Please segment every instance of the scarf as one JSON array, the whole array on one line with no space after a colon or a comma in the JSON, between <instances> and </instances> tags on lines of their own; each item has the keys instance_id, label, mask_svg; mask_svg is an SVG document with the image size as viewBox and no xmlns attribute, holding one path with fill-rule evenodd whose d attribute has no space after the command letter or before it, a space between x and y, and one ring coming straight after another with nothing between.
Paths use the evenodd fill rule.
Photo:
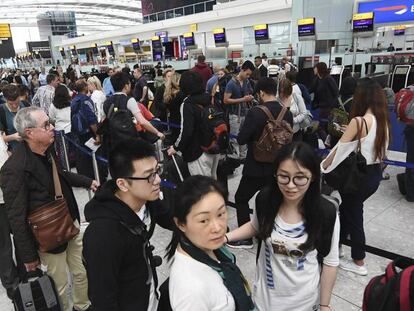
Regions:
<instances>
[{"instance_id":1,"label":"scarf","mask_svg":"<svg viewBox=\"0 0 414 311\"><path fill-rule=\"evenodd\" d=\"M219 273L223 280L223 283L232 295L234 299L236 307L236 311L250 311L255 309L251 296L251 292L247 282L237 265L235 263L235 256L223 247L214 251L214 253L219 261L219 262L216 261L203 251L198 248L190 242L187 238L183 236L180 243L181 248L190 256L195 260L207 265Z\"/></svg>"}]
</instances>

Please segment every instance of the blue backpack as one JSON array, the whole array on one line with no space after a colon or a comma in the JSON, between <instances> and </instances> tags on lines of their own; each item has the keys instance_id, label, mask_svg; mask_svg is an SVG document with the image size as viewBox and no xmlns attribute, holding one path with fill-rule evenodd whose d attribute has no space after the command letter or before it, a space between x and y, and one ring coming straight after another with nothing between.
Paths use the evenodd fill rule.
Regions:
<instances>
[{"instance_id":1,"label":"blue backpack","mask_svg":"<svg viewBox=\"0 0 414 311\"><path fill-rule=\"evenodd\" d=\"M84 135L90 132L90 128L88 122L88 121L85 116L84 116L82 107L85 103L81 102L77 104L77 106L72 110L71 115L71 132L77 135Z\"/></svg>"}]
</instances>

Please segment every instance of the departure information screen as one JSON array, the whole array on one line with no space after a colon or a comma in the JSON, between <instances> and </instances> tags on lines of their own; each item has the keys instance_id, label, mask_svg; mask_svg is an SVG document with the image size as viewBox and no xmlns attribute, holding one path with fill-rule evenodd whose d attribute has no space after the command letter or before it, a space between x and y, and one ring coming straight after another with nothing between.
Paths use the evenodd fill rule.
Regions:
<instances>
[{"instance_id":1,"label":"departure information screen","mask_svg":"<svg viewBox=\"0 0 414 311\"><path fill-rule=\"evenodd\" d=\"M194 46L195 44L194 34L191 32L192 33L187 33L183 35L186 47L187 46Z\"/></svg>"},{"instance_id":2,"label":"departure information screen","mask_svg":"<svg viewBox=\"0 0 414 311\"><path fill-rule=\"evenodd\" d=\"M254 26L255 39L256 41L267 40L269 39L269 34L268 25L266 24L260 24L262 25L258 25Z\"/></svg>"},{"instance_id":3,"label":"departure information screen","mask_svg":"<svg viewBox=\"0 0 414 311\"><path fill-rule=\"evenodd\" d=\"M215 29L213 32L214 38L215 43L217 44L226 43L226 35L224 27L219 29Z\"/></svg>"},{"instance_id":4,"label":"departure information screen","mask_svg":"<svg viewBox=\"0 0 414 311\"><path fill-rule=\"evenodd\" d=\"M366 13L354 14L353 17L353 31L354 33L363 32L372 32L374 29L374 16L373 12L369 12L371 13Z\"/></svg>"},{"instance_id":5,"label":"departure information screen","mask_svg":"<svg viewBox=\"0 0 414 311\"><path fill-rule=\"evenodd\" d=\"M305 18L307 19L302 19L298 20L298 36L301 37L315 36L316 33L315 28L315 18Z\"/></svg>"}]
</instances>

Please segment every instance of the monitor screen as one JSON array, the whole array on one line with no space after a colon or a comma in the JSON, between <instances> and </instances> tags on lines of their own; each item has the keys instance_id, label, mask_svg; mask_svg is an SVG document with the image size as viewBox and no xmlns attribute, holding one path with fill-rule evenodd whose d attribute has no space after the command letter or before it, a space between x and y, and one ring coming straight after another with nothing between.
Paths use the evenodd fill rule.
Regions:
<instances>
[{"instance_id":1,"label":"monitor screen","mask_svg":"<svg viewBox=\"0 0 414 311\"><path fill-rule=\"evenodd\" d=\"M137 42L133 42L132 45L134 51L139 51L140 49L140 43L138 40Z\"/></svg>"},{"instance_id":2,"label":"monitor screen","mask_svg":"<svg viewBox=\"0 0 414 311\"><path fill-rule=\"evenodd\" d=\"M264 29L261 29L255 30L255 40L268 40L269 38L269 33L268 28Z\"/></svg>"},{"instance_id":3,"label":"monitor screen","mask_svg":"<svg viewBox=\"0 0 414 311\"><path fill-rule=\"evenodd\" d=\"M353 23L353 32L364 32L373 31L373 29L374 23L372 18L368 19L354 20Z\"/></svg>"},{"instance_id":4,"label":"monitor screen","mask_svg":"<svg viewBox=\"0 0 414 311\"><path fill-rule=\"evenodd\" d=\"M154 50L162 50L162 44L160 39L156 40L152 40L152 46Z\"/></svg>"},{"instance_id":5,"label":"monitor screen","mask_svg":"<svg viewBox=\"0 0 414 311\"><path fill-rule=\"evenodd\" d=\"M184 37L185 45L188 46L194 46L195 44L194 36L187 36L189 37Z\"/></svg>"},{"instance_id":6,"label":"monitor screen","mask_svg":"<svg viewBox=\"0 0 414 311\"><path fill-rule=\"evenodd\" d=\"M406 75L409 70L409 68L407 67L398 67L397 69L396 67L395 74L398 75Z\"/></svg>"},{"instance_id":7,"label":"monitor screen","mask_svg":"<svg viewBox=\"0 0 414 311\"><path fill-rule=\"evenodd\" d=\"M114 55L114 49L113 45L109 45L107 46L108 52L112 55Z\"/></svg>"},{"instance_id":8,"label":"monitor screen","mask_svg":"<svg viewBox=\"0 0 414 311\"><path fill-rule=\"evenodd\" d=\"M215 33L214 36L214 40L216 44L221 43L226 43L226 35L224 31L221 33Z\"/></svg>"},{"instance_id":9,"label":"monitor screen","mask_svg":"<svg viewBox=\"0 0 414 311\"><path fill-rule=\"evenodd\" d=\"M165 52L165 57L166 59L170 59L174 57L174 49L173 42L165 42L167 43L163 43L164 48Z\"/></svg>"},{"instance_id":10,"label":"monitor screen","mask_svg":"<svg viewBox=\"0 0 414 311\"><path fill-rule=\"evenodd\" d=\"M314 18L311 18L307 19L303 19L298 21L298 36L300 37L315 36L316 32L315 31L315 20Z\"/></svg>"},{"instance_id":11,"label":"monitor screen","mask_svg":"<svg viewBox=\"0 0 414 311\"><path fill-rule=\"evenodd\" d=\"M405 35L405 29L395 29L394 31L394 35L397 36Z\"/></svg>"}]
</instances>

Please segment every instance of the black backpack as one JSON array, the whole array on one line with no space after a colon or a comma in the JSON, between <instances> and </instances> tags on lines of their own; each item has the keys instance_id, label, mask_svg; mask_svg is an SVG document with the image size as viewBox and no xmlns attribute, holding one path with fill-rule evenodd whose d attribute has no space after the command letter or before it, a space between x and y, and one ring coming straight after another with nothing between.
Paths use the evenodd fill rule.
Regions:
<instances>
[{"instance_id":1,"label":"black backpack","mask_svg":"<svg viewBox=\"0 0 414 311\"><path fill-rule=\"evenodd\" d=\"M414 310L414 260L400 258L388 264L384 274L372 278L365 289L363 299L363 311L410 311ZM403 269L402 271L397 271L396 267Z\"/></svg>"},{"instance_id":2,"label":"black backpack","mask_svg":"<svg viewBox=\"0 0 414 311\"><path fill-rule=\"evenodd\" d=\"M204 106L197 104L197 105L201 111L200 136L201 138L201 149L205 152L211 154L223 154L227 152L229 145L229 128L227 123L225 119L225 113L220 108L210 101L210 104Z\"/></svg>"},{"instance_id":3,"label":"black backpack","mask_svg":"<svg viewBox=\"0 0 414 311\"><path fill-rule=\"evenodd\" d=\"M104 104L104 110L107 116L100 124L98 128L98 134L103 136L103 143L106 148L112 148L114 144L129 138L138 138L139 136L134 122L132 113L127 108L127 102L131 97L116 94L107 99Z\"/></svg>"}]
</instances>

